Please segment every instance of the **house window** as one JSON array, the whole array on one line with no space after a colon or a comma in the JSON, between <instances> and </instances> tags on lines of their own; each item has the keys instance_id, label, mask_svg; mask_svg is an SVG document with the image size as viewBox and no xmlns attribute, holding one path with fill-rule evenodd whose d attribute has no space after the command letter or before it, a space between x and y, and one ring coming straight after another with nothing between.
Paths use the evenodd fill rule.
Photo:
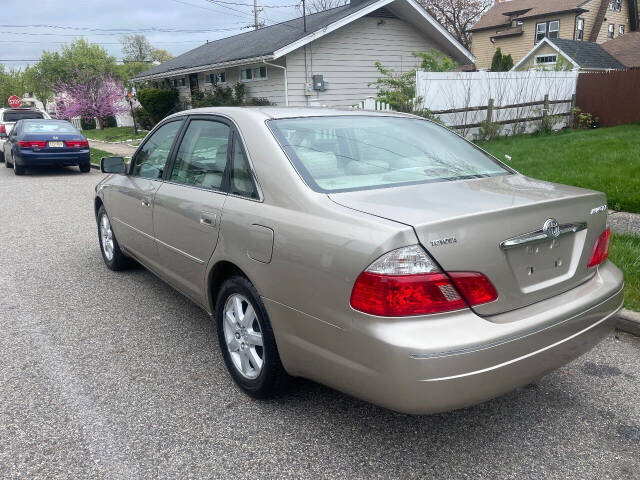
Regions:
<instances>
[{"instance_id":1,"label":"house window","mask_svg":"<svg viewBox=\"0 0 640 480\"><path fill-rule=\"evenodd\" d=\"M214 84L226 83L226 71L221 71L221 72L205 75L205 82L210 83L216 85Z\"/></svg>"},{"instance_id":2,"label":"house window","mask_svg":"<svg viewBox=\"0 0 640 480\"><path fill-rule=\"evenodd\" d=\"M576 40L583 40L584 32L584 20L583 18L579 18L577 19L576 30Z\"/></svg>"},{"instance_id":3,"label":"house window","mask_svg":"<svg viewBox=\"0 0 640 480\"><path fill-rule=\"evenodd\" d=\"M558 38L559 26L559 20L555 20L553 21L537 23L536 26L536 34L535 41L536 43L540 41L545 37L552 38Z\"/></svg>"},{"instance_id":4,"label":"house window","mask_svg":"<svg viewBox=\"0 0 640 480\"><path fill-rule=\"evenodd\" d=\"M262 80L267 78L267 66L262 66L264 67L259 67L243 69L240 72L240 81L247 81Z\"/></svg>"},{"instance_id":5,"label":"house window","mask_svg":"<svg viewBox=\"0 0 640 480\"><path fill-rule=\"evenodd\" d=\"M620 37L621 36L624 35L625 31L625 26L623 25L619 25L618 33Z\"/></svg>"},{"instance_id":6,"label":"house window","mask_svg":"<svg viewBox=\"0 0 640 480\"><path fill-rule=\"evenodd\" d=\"M545 65L556 64L557 62L557 56L558 55L555 54L551 55L540 55L536 56L536 64L541 65Z\"/></svg>"},{"instance_id":7,"label":"house window","mask_svg":"<svg viewBox=\"0 0 640 480\"><path fill-rule=\"evenodd\" d=\"M622 0L611 0L609 6L610 10L616 11L620 12L622 8Z\"/></svg>"},{"instance_id":8,"label":"house window","mask_svg":"<svg viewBox=\"0 0 640 480\"><path fill-rule=\"evenodd\" d=\"M609 24L608 28L608 32L607 36L611 39L614 38L615 26L614 24Z\"/></svg>"}]
</instances>

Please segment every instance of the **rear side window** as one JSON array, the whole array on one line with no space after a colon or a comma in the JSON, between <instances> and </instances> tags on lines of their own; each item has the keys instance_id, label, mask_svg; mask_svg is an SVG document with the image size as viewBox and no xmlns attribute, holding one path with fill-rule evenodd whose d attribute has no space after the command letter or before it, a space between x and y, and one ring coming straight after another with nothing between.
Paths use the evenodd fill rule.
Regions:
<instances>
[{"instance_id":1,"label":"rear side window","mask_svg":"<svg viewBox=\"0 0 640 480\"><path fill-rule=\"evenodd\" d=\"M16 122L20 120L29 119L43 119L44 117L43 113L38 112L24 111L25 112L17 111L5 111L3 118L3 122Z\"/></svg>"},{"instance_id":2,"label":"rear side window","mask_svg":"<svg viewBox=\"0 0 640 480\"><path fill-rule=\"evenodd\" d=\"M223 184L228 155L230 127L220 122L209 120L191 120L178 150L170 177L171 181L187 185L220 190Z\"/></svg>"},{"instance_id":3,"label":"rear side window","mask_svg":"<svg viewBox=\"0 0 640 480\"><path fill-rule=\"evenodd\" d=\"M511 173L491 157L470 143L441 126L425 120L390 116L343 116L339 117L313 117L270 120L268 125L300 174L311 188L320 192L340 192L401 185L486 177Z\"/></svg>"},{"instance_id":4,"label":"rear side window","mask_svg":"<svg viewBox=\"0 0 640 480\"><path fill-rule=\"evenodd\" d=\"M239 135L236 133L234 136L230 173L230 193L256 199L258 198L258 194L244 149Z\"/></svg>"}]
</instances>

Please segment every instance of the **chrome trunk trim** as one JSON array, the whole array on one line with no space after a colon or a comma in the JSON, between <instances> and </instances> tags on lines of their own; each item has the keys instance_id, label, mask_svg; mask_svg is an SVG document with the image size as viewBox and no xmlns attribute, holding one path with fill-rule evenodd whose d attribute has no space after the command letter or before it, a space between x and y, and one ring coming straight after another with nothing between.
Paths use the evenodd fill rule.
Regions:
<instances>
[{"instance_id":1,"label":"chrome trunk trim","mask_svg":"<svg viewBox=\"0 0 640 480\"><path fill-rule=\"evenodd\" d=\"M560 231L558 236L552 237L548 236L542 229L517 236L507 239L500 243L500 249L505 250L511 249L526 245L538 243L565 235L578 232L587 228L587 224L584 222L578 222L580 223L563 224L559 226Z\"/></svg>"}]
</instances>

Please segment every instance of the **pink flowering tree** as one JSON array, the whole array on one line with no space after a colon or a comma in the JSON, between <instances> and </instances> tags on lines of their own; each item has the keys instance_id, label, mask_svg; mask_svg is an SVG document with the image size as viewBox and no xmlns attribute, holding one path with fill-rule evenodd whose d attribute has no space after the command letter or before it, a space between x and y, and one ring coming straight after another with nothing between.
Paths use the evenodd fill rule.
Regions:
<instances>
[{"instance_id":1,"label":"pink flowering tree","mask_svg":"<svg viewBox=\"0 0 640 480\"><path fill-rule=\"evenodd\" d=\"M70 119L79 116L85 119L97 119L98 127L102 128L106 119L128 111L128 107L124 101L124 91L122 83L107 74L99 75L89 72L76 72L71 81L59 83L56 88L57 93L54 98L57 108L58 118Z\"/></svg>"}]
</instances>

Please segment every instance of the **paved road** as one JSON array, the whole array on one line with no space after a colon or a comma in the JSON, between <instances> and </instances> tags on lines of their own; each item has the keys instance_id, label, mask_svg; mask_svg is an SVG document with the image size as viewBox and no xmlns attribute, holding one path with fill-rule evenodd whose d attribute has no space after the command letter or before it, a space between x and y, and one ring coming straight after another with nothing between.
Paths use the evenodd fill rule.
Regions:
<instances>
[{"instance_id":1,"label":"paved road","mask_svg":"<svg viewBox=\"0 0 640 480\"><path fill-rule=\"evenodd\" d=\"M101 262L91 204L93 187L100 177L100 173L79 174L75 168L42 171L18 178L0 164L0 478L254 478L467 478L624 479L640 477L640 339L626 335L610 336L591 353L533 385L477 407L446 414L415 418L386 411L311 382L298 381L286 397L270 402L253 401L236 390L226 373L209 317L187 300L142 269L119 274L108 271Z\"/></svg>"}]
</instances>

